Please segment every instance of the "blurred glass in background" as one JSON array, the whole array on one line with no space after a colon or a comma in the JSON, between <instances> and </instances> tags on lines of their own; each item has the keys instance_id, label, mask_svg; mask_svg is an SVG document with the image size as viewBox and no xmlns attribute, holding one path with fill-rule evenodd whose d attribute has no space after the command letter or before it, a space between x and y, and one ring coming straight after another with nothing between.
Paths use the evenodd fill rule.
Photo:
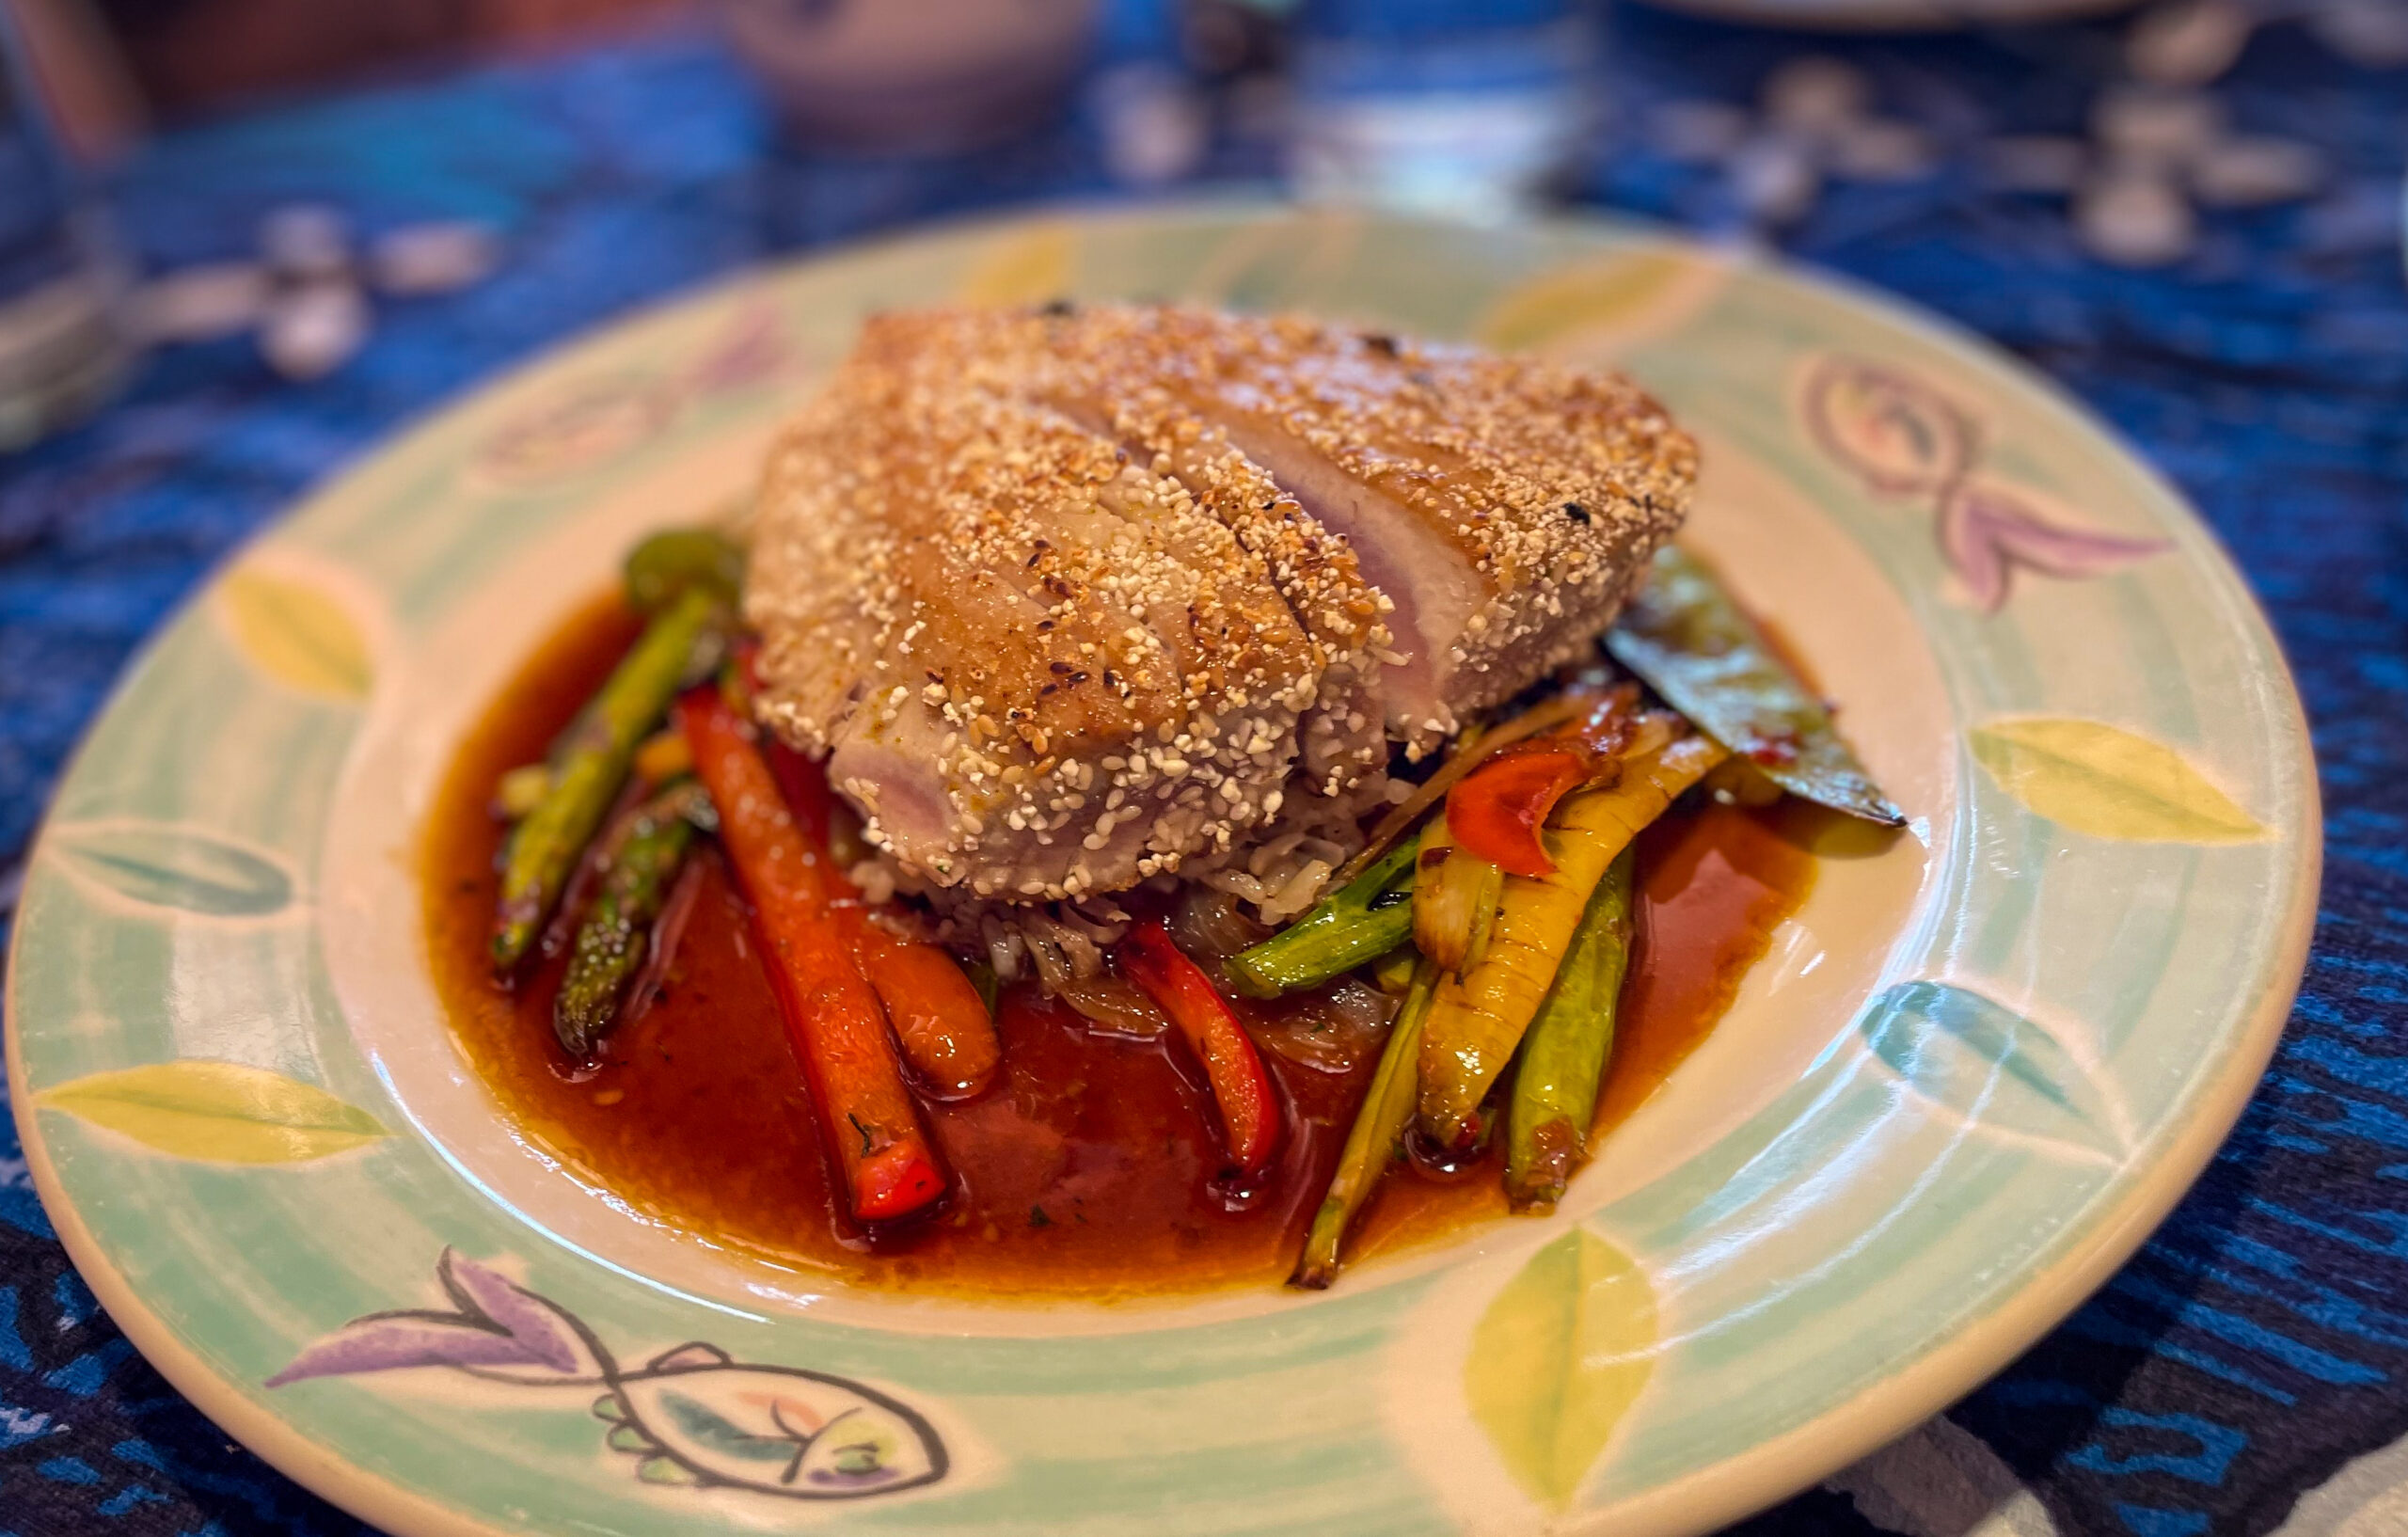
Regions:
<instances>
[{"instance_id":1,"label":"blurred glass in background","mask_svg":"<svg viewBox=\"0 0 2408 1537\"><path fill-rule=\"evenodd\" d=\"M1594 86L1602 43L1598 9L1579 0L1302 0L1291 23L1289 178L1293 194L1307 201L1359 203L1487 222L1528 212L1571 171L1597 112Z\"/></svg>"},{"instance_id":2,"label":"blurred glass in background","mask_svg":"<svg viewBox=\"0 0 2408 1537\"><path fill-rule=\"evenodd\" d=\"M952 208L1104 190L1157 190L1202 177L1278 183L1305 201L1370 205L1482 221L1513 218L1548 200L1593 138L1602 53L1601 7L1591 0L1160 0L1152 7L1085 0L719 0L729 36L762 85L779 126L768 169L768 214L781 244L809 244L859 232L931 206ZM1060 130L1076 119L1095 131L1095 165Z\"/></svg>"},{"instance_id":3,"label":"blurred glass in background","mask_svg":"<svg viewBox=\"0 0 2408 1537\"><path fill-rule=\"evenodd\" d=\"M774 247L800 247L847 238L924 216L932 208L956 212L1060 194L1069 168L1049 151L1092 52L1100 0L718 0L716 8L734 49L756 79L774 125L761 167L766 233Z\"/></svg>"},{"instance_id":4,"label":"blurred glass in background","mask_svg":"<svg viewBox=\"0 0 2408 1537\"><path fill-rule=\"evenodd\" d=\"M0 452L19 448L87 409L106 394L123 368L127 353L117 313L125 277L104 237L96 211L85 201L48 120L24 40L7 8L0 6Z\"/></svg>"},{"instance_id":5,"label":"blurred glass in background","mask_svg":"<svg viewBox=\"0 0 2408 1537\"><path fill-rule=\"evenodd\" d=\"M954 150L992 141L1039 121L1054 110L1087 55L1098 0L724 0L728 29L737 46L757 71L784 129L802 142L863 150L919 151Z\"/></svg>"}]
</instances>

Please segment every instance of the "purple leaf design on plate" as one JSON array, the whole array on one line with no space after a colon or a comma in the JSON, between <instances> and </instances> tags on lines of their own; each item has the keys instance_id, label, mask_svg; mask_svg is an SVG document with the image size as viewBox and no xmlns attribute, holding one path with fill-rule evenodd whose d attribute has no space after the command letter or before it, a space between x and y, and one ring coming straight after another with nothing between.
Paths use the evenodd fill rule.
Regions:
<instances>
[{"instance_id":1,"label":"purple leaf design on plate","mask_svg":"<svg viewBox=\"0 0 2408 1537\"><path fill-rule=\"evenodd\" d=\"M1803 405L1808 428L1822 450L1877 494L1900 498L1942 496L1967 473L1975 459L1978 436L1974 421L1947 397L1903 372L1869 361L1836 357L1823 360L1807 383Z\"/></svg>"},{"instance_id":2,"label":"purple leaf design on plate","mask_svg":"<svg viewBox=\"0 0 2408 1537\"><path fill-rule=\"evenodd\" d=\"M2040 516L2007 492L1993 486L1970 483L1957 488L1941 506L1938 528L1942 555L1964 583L1973 603L1986 612L1996 612L2008 594L2013 566L2020 565L2048 576L2079 579L2111 573L2171 548L2168 541L2116 535L2053 523Z\"/></svg>"},{"instance_id":3,"label":"purple leaf design on plate","mask_svg":"<svg viewBox=\"0 0 2408 1537\"><path fill-rule=\"evenodd\" d=\"M457 1311L405 1310L361 1317L308 1347L265 1384L271 1387L311 1378L433 1366L476 1371L526 1369L537 1373L535 1379L599 1380L608 1366L588 1343L578 1323L554 1304L520 1287L494 1270L447 1248L437 1265L437 1276Z\"/></svg>"},{"instance_id":4,"label":"purple leaf design on plate","mask_svg":"<svg viewBox=\"0 0 2408 1537\"><path fill-rule=\"evenodd\" d=\"M530 1347L504 1333L429 1313L374 1315L356 1321L308 1347L264 1384L271 1388L308 1379L430 1366L485 1368L540 1365Z\"/></svg>"},{"instance_id":5,"label":"purple leaf design on plate","mask_svg":"<svg viewBox=\"0 0 2408 1537\"><path fill-rule=\"evenodd\" d=\"M576 1374L594 1366L590 1355L563 1312L547 1300L519 1287L496 1271L447 1249L438 1268L439 1277L464 1312L478 1315L503 1330L527 1352L526 1359L564 1374Z\"/></svg>"}]
</instances>

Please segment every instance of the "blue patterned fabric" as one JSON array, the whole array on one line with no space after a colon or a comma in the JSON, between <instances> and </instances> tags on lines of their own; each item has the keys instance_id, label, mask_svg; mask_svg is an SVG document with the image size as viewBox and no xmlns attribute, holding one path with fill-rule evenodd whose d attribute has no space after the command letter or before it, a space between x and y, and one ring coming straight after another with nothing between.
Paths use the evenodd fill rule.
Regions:
<instances>
[{"instance_id":1,"label":"blue patterned fabric","mask_svg":"<svg viewBox=\"0 0 2408 1537\"><path fill-rule=\"evenodd\" d=\"M2075 134L2118 55L2118 27L2101 23L1957 39L1829 43L1629 11L1617 15L1610 123L1584 188L1593 201L1717 231L1744 222L1742 185L1721 166L1668 156L1648 130L1668 103L1751 103L1768 71L1808 45L1866 71L1882 112L1923 128L1940 158L1933 175L1886 182L1833 181L1782 241L1794 254L1944 312L2028 359L2112 421L2203 508L2264 600L2299 673L2325 779L2329 862L2315 952L2284 1049L2229 1145L2148 1247L2071 1321L1918 1438L1745 1526L1762 1534L1965 1531L1987 1511L1999 1530L2178 1536L2273 1531L2346 1463L2408 1437L2408 310L2398 235L2408 74L2346 67L2293 24L2266 29L2217 91L2237 129L2305 141L2326 159L2327 188L2308 202L2255 213L2208 212L2193 256L2152 274L2108 268L2083 254L2063 201L2002 190L1984 167L2000 135ZM491 282L443 299L385 302L367 351L322 382L283 383L242 339L160 353L106 415L0 467L0 893L11 894L28 836L68 752L135 646L240 538L404 421L549 341L745 261L918 216L1108 188L1095 126L1083 114L1010 149L932 166L779 159L734 67L709 40L671 32L556 58L279 108L163 137L124 173L117 200L128 244L156 268L246 255L261 214L295 199L333 201L368 231L447 216L486 221L504 234L507 259ZM234 1447L129 1350L68 1264L30 1191L12 1134L0 1121L0 1537L348 1532L355 1523ZM1117 12L1115 50L1157 47L1164 29L1133 5ZM1259 172L1260 150L1216 148L1210 175Z\"/></svg>"}]
</instances>

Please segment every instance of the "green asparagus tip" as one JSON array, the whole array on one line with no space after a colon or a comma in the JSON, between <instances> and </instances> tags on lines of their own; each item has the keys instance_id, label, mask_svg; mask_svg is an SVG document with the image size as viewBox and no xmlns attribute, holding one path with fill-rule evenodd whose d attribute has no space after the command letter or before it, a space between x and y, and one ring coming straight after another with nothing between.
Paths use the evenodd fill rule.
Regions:
<instances>
[{"instance_id":1,"label":"green asparagus tip","mask_svg":"<svg viewBox=\"0 0 2408 1537\"><path fill-rule=\"evenodd\" d=\"M701 587L732 605L744 580L746 559L744 550L715 528L688 528L661 531L642 541L628 556L625 567L626 593L630 605L642 613L656 613L689 588Z\"/></svg>"},{"instance_id":2,"label":"green asparagus tip","mask_svg":"<svg viewBox=\"0 0 2408 1537\"><path fill-rule=\"evenodd\" d=\"M683 679L704 656L715 656L723 640L726 608L714 594L690 589L654 618L613 672L554 745L545 794L512 832L503 860L492 952L496 969L505 974L521 962L560 901L570 878L627 777L635 747L665 714Z\"/></svg>"}]
</instances>

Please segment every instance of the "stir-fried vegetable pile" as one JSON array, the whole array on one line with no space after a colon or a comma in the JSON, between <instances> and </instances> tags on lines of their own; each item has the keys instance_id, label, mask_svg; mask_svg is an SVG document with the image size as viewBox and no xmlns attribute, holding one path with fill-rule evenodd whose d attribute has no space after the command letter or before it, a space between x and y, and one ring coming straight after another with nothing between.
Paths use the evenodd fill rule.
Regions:
<instances>
[{"instance_id":1,"label":"stir-fried vegetable pile","mask_svg":"<svg viewBox=\"0 0 2408 1537\"><path fill-rule=\"evenodd\" d=\"M1283 1133L1281 1100L1255 1040L1222 990L1259 999L1324 987L1355 971L1404 996L1291 1281L1323 1288L1337 1276L1347 1234L1389 1166L1412 1148L1440 1163L1478 1157L1502 1130L1506 1191L1517 1211L1551 1208L1585 1159L1633 941L1634 838L1702 781L1753 801L1786 792L1890 826L1903 821L1834 731L1829 713L1703 563L1667 547L1605 647L1638 681L1577 680L1507 720L1466 728L1445 761L1384 817L1318 906L1278 933L1213 965L1198 963L1159 919L1139 924L1114 948L1113 970L1076 1006L1166 1019L1209 1083L1230 1182L1259 1181L1272 1167ZM498 975L513 978L540 947L568 950L552 1013L561 1049L582 1059L649 1002L690 905L690 856L701 839L716 838L747 897L790 1041L805 1073L823 1141L856 1220L882 1224L931 1210L951 1182L918 1103L979 1095L999 1070L994 974L911 934L905 913L866 902L846 875L847 816L816 767L755 729L750 715L749 658L734 615L744 553L714 531L656 534L628 559L625 592L646 627L540 764L511 771L496 788L496 810L510 820L490 949Z\"/></svg>"}]
</instances>

